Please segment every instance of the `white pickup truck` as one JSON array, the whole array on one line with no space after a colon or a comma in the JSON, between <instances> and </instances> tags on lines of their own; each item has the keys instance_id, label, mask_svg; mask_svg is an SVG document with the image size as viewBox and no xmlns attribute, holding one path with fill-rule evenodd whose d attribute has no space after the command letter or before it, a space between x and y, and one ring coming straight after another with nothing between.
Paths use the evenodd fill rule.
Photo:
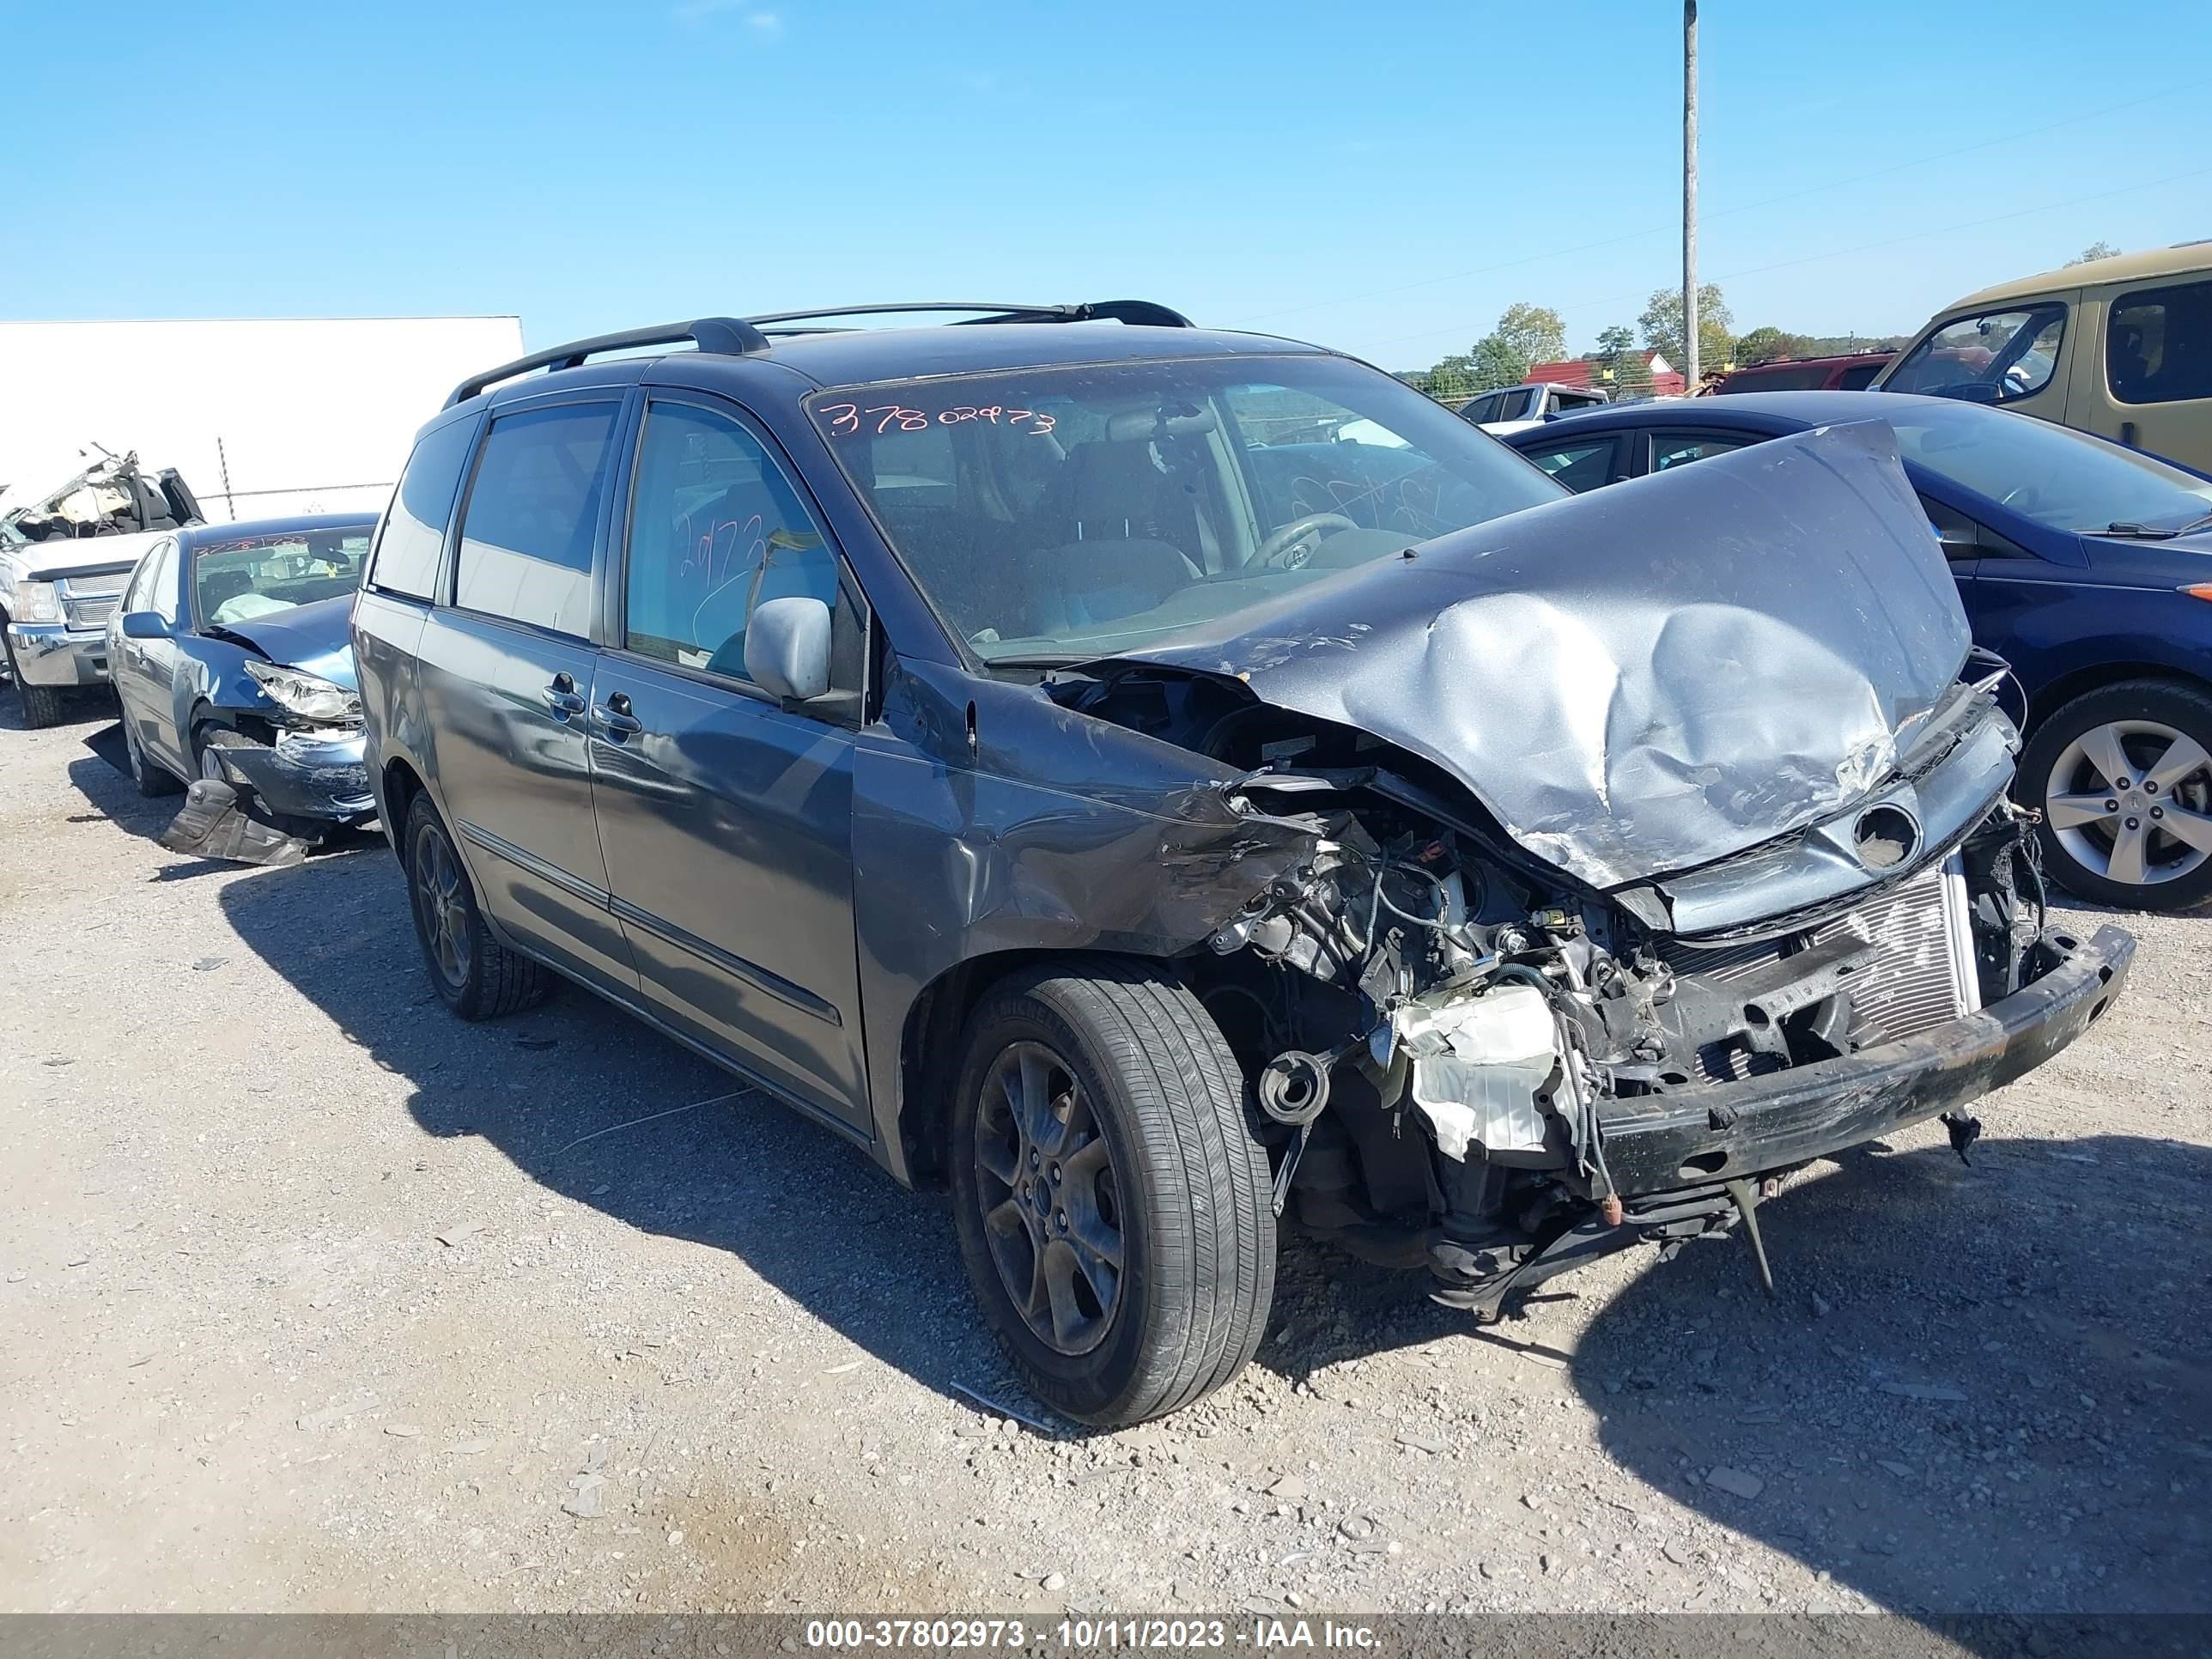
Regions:
<instances>
[{"instance_id":1,"label":"white pickup truck","mask_svg":"<svg viewBox=\"0 0 2212 1659\"><path fill-rule=\"evenodd\" d=\"M105 685L110 680L105 626L138 558L159 533L201 519L191 493L173 470L149 477L140 470L135 453L118 457L104 451L100 460L45 494L9 491L10 508L0 515L0 662L16 690L27 726L54 726L64 716L64 694L74 688Z\"/></svg>"}]
</instances>

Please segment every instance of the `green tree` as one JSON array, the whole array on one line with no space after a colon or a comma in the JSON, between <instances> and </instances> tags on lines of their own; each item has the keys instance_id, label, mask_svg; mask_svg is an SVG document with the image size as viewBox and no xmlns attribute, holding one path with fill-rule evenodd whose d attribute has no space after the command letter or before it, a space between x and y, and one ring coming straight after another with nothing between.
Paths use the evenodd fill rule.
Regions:
<instances>
[{"instance_id":1,"label":"green tree","mask_svg":"<svg viewBox=\"0 0 2212 1659\"><path fill-rule=\"evenodd\" d=\"M1561 360L1567 356L1564 326L1557 311L1526 302L1516 302L1502 314L1492 337L1502 341L1522 359L1524 374L1528 365Z\"/></svg>"},{"instance_id":2,"label":"green tree","mask_svg":"<svg viewBox=\"0 0 2212 1659\"><path fill-rule=\"evenodd\" d=\"M1476 392L1520 384L1525 378L1531 361L1501 333L1494 331L1476 343L1470 363Z\"/></svg>"},{"instance_id":3,"label":"green tree","mask_svg":"<svg viewBox=\"0 0 2212 1659\"><path fill-rule=\"evenodd\" d=\"M1790 331L1770 325L1753 329L1735 341L1733 356L1739 365L1780 358L1798 357L1818 355L1816 341L1811 337Z\"/></svg>"},{"instance_id":4,"label":"green tree","mask_svg":"<svg viewBox=\"0 0 2212 1659\"><path fill-rule=\"evenodd\" d=\"M1656 290L1638 321L1645 347L1659 352L1679 373L1686 369L1686 354L1683 347L1682 298L1680 289ZM1698 332L1701 372L1717 368L1729 360L1732 346L1732 316L1717 284L1705 284L1698 289Z\"/></svg>"},{"instance_id":5,"label":"green tree","mask_svg":"<svg viewBox=\"0 0 2212 1659\"><path fill-rule=\"evenodd\" d=\"M2095 260L2116 256L2121 250L2108 242L2100 240L2087 246L2080 254L2065 263L2069 266L2077 265Z\"/></svg>"},{"instance_id":6,"label":"green tree","mask_svg":"<svg viewBox=\"0 0 2212 1659\"><path fill-rule=\"evenodd\" d=\"M1648 365L1641 350L1638 348L1633 331L1626 325L1616 325L1601 331L1597 337L1597 349L1590 355L1597 379L1606 384L1615 400L1648 394L1651 383Z\"/></svg>"},{"instance_id":7,"label":"green tree","mask_svg":"<svg viewBox=\"0 0 2212 1659\"><path fill-rule=\"evenodd\" d=\"M1483 388L1476 384L1473 370L1474 359L1463 354L1443 358L1427 372L1421 389L1434 399L1449 404L1463 401Z\"/></svg>"}]
</instances>

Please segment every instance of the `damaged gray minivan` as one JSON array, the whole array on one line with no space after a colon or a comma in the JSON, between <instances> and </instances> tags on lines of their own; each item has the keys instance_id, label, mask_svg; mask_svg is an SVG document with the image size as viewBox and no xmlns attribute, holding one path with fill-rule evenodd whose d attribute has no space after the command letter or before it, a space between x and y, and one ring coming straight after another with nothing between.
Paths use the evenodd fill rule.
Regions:
<instances>
[{"instance_id":1,"label":"damaged gray minivan","mask_svg":"<svg viewBox=\"0 0 2212 1659\"><path fill-rule=\"evenodd\" d=\"M1434 1298L1491 1317L1547 1277L1615 1248L1742 1231L1785 1171L1942 1113L1961 1151L1978 1126L1958 1109L2064 1048L2120 994L2134 941L2049 926L2025 815L2006 800L2017 738L1884 426L1814 431L1579 498L1388 374L1314 347L1194 328L1162 306L1127 301L1066 307L919 307L702 321L567 344L471 378L424 429L381 528L354 625L372 778L438 993L464 1018L525 1006L553 971L586 985L862 1146L903 1183L945 1185L975 1292L1039 1397L1078 1419L1124 1425L1183 1407L1233 1376L1261 1340L1284 1219L1422 1274ZM846 328L855 315L945 313L955 326Z\"/></svg>"}]
</instances>

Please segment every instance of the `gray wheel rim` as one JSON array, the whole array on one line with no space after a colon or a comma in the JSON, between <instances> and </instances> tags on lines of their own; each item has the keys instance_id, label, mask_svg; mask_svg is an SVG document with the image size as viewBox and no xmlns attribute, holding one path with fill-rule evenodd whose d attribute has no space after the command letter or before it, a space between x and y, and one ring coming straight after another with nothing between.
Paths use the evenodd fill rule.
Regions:
<instances>
[{"instance_id":1,"label":"gray wheel rim","mask_svg":"<svg viewBox=\"0 0 2212 1659\"><path fill-rule=\"evenodd\" d=\"M198 758L198 775L204 781L227 781L214 746L210 744L203 744Z\"/></svg>"},{"instance_id":2,"label":"gray wheel rim","mask_svg":"<svg viewBox=\"0 0 2212 1659\"><path fill-rule=\"evenodd\" d=\"M416 903L423 939L442 978L456 990L466 983L470 962L466 902L458 865L441 836L428 833L418 844L416 874Z\"/></svg>"},{"instance_id":3,"label":"gray wheel rim","mask_svg":"<svg viewBox=\"0 0 2212 1659\"><path fill-rule=\"evenodd\" d=\"M2127 719L2102 724L2082 733L2059 755L2045 785L2044 811L2053 837L2087 872L2121 884L2150 886L2186 877L2212 859L2212 756L2194 738L2161 722Z\"/></svg>"},{"instance_id":4,"label":"gray wheel rim","mask_svg":"<svg viewBox=\"0 0 2212 1659\"><path fill-rule=\"evenodd\" d=\"M145 775L145 763L140 744L134 729L126 714L124 724L129 772L135 781L143 782Z\"/></svg>"},{"instance_id":5,"label":"gray wheel rim","mask_svg":"<svg viewBox=\"0 0 2212 1659\"><path fill-rule=\"evenodd\" d=\"M1089 1352L1105 1340L1121 1302L1124 1257L1118 1187L1109 1149L1084 1090L1064 1060L1043 1044L1022 1041L1003 1049L985 1076L976 1120L974 1153L986 1241L1009 1298L1033 1333L1056 1352L1072 1357Z\"/></svg>"}]
</instances>

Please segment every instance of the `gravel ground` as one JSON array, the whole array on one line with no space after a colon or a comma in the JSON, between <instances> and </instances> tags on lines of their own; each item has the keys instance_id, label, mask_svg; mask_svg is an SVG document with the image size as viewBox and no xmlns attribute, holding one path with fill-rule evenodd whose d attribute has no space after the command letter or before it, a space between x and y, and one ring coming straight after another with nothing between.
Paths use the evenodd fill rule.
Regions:
<instances>
[{"instance_id":1,"label":"gravel ground","mask_svg":"<svg viewBox=\"0 0 2212 1659\"><path fill-rule=\"evenodd\" d=\"M1639 1250L1562 1281L1522 1320L1482 1332L1421 1299L1421 1286L1293 1238L1260 1362L1216 1398L1167 1422L1110 1436L1035 1431L967 1394L1032 1414L972 1313L943 1199L902 1194L862 1157L577 990L504 1024L465 1026L436 1006L416 953L396 864L374 836L280 872L178 860L154 841L173 809L133 795L107 706L45 733L21 731L11 696L0 709L0 904L11 975L0 1035L0 1607L8 1610L2205 1610L2212 1607L2212 1340L2199 1314L2212 1278L2207 918L2136 918L2144 942L2129 995L2067 1055L1978 1109L1988 1129L1967 1169L1927 1129L1803 1172L1762 1216L1783 1295L1763 1300L1741 1243L1705 1243L1663 1267Z\"/></svg>"}]
</instances>

